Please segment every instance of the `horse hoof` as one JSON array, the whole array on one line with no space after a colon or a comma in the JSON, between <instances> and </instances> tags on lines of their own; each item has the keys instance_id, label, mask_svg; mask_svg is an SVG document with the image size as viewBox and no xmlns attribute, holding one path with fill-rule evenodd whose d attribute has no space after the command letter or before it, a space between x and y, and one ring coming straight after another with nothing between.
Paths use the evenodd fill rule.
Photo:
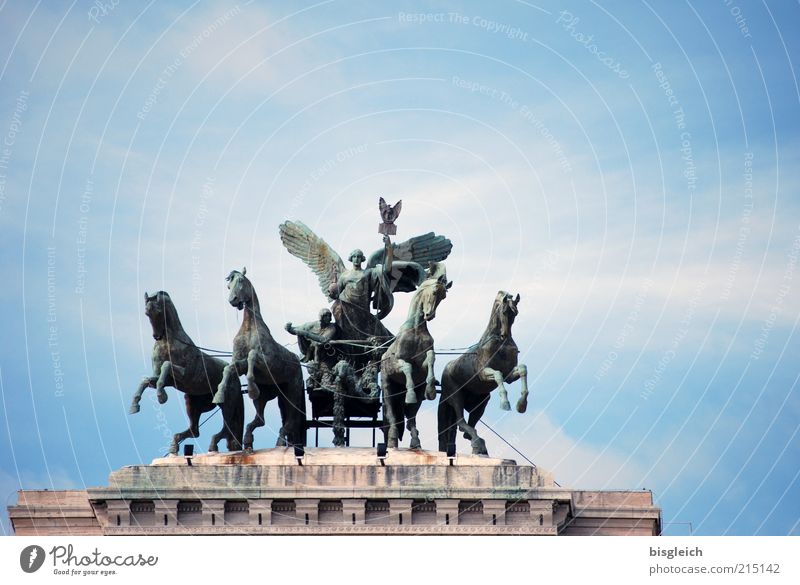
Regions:
<instances>
[{"instance_id":1,"label":"horse hoof","mask_svg":"<svg viewBox=\"0 0 800 585\"><path fill-rule=\"evenodd\" d=\"M518 401L516 408L518 413L525 413L527 409L527 402Z\"/></svg>"},{"instance_id":2,"label":"horse hoof","mask_svg":"<svg viewBox=\"0 0 800 585\"><path fill-rule=\"evenodd\" d=\"M140 406L137 404L135 404L131 406L129 410L129 414L136 414L136 413L140 412Z\"/></svg>"},{"instance_id":3,"label":"horse hoof","mask_svg":"<svg viewBox=\"0 0 800 585\"><path fill-rule=\"evenodd\" d=\"M435 400L436 396L436 388L434 387L428 387L427 389L426 387L425 398L428 400Z\"/></svg>"},{"instance_id":4,"label":"horse hoof","mask_svg":"<svg viewBox=\"0 0 800 585\"><path fill-rule=\"evenodd\" d=\"M167 402L168 398L168 396L166 392L162 390L157 393L157 399L159 403L159 404L163 404Z\"/></svg>"},{"instance_id":5,"label":"horse hoof","mask_svg":"<svg viewBox=\"0 0 800 585\"><path fill-rule=\"evenodd\" d=\"M510 411L511 409L510 403L508 401L505 401L501 402L501 409L505 411Z\"/></svg>"},{"instance_id":6,"label":"horse hoof","mask_svg":"<svg viewBox=\"0 0 800 585\"><path fill-rule=\"evenodd\" d=\"M420 450L421 448L421 441L412 439L410 445L410 449L415 450Z\"/></svg>"},{"instance_id":7,"label":"horse hoof","mask_svg":"<svg viewBox=\"0 0 800 585\"><path fill-rule=\"evenodd\" d=\"M488 455L488 450L487 452L485 441L481 438L472 441L472 448L473 454L478 455Z\"/></svg>"},{"instance_id":8,"label":"horse hoof","mask_svg":"<svg viewBox=\"0 0 800 585\"><path fill-rule=\"evenodd\" d=\"M243 452L246 454L252 454L253 452L253 446L251 445L245 445L243 449Z\"/></svg>"}]
</instances>

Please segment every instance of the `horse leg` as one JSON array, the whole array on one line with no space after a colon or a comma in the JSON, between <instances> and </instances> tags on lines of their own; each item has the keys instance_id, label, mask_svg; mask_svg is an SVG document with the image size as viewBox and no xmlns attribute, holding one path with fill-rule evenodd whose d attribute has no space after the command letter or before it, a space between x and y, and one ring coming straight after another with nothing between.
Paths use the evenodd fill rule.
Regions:
<instances>
[{"instance_id":1,"label":"horse leg","mask_svg":"<svg viewBox=\"0 0 800 585\"><path fill-rule=\"evenodd\" d=\"M485 442L477 433L476 429L465 422L463 418L461 418L458 423L459 429L466 434L464 436L469 436L473 454L480 455L488 455L488 453Z\"/></svg>"},{"instance_id":2,"label":"horse leg","mask_svg":"<svg viewBox=\"0 0 800 585\"><path fill-rule=\"evenodd\" d=\"M226 440L227 451L238 451L242 449L241 441L237 437L236 431L232 428L232 424L238 424L238 428L241 432L242 423L229 420L225 420L226 415L226 411L223 409L223 428L216 434L212 436L211 444L209 448L209 452L219 452L219 443L222 439ZM239 414L234 414L234 416L243 416L243 412Z\"/></svg>"},{"instance_id":3,"label":"horse leg","mask_svg":"<svg viewBox=\"0 0 800 585\"><path fill-rule=\"evenodd\" d=\"M473 425L468 425L464 418L464 404L463 389L454 393L450 399L450 403L456 414L456 423L459 429L464 433L465 437L470 440L473 454L484 455L488 455L484 440L478 436L477 432Z\"/></svg>"},{"instance_id":4,"label":"horse leg","mask_svg":"<svg viewBox=\"0 0 800 585\"><path fill-rule=\"evenodd\" d=\"M226 407L220 407L223 419L223 428L217 433L212 436L208 451L215 453L219 451L219 443L223 438L227 438L229 447L231 442L231 434L226 417Z\"/></svg>"},{"instance_id":5,"label":"horse leg","mask_svg":"<svg viewBox=\"0 0 800 585\"><path fill-rule=\"evenodd\" d=\"M293 377L284 387L284 392L285 412L287 421L284 425L287 435L287 443L300 446L305 446L307 441L307 436L305 398L305 389L302 371L298 366L295 371Z\"/></svg>"},{"instance_id":6,"label":"horse leg","mask_svg":"<svg viewBox=\"0 0 800 585\"><path fill-rule=\"evenodd\" d=\"M220 405L225 403L225 398L228 386L230 382L230 377L234 376L238 377L238 370L235 363L229 363L223 370L223 375L216 392L212 400L213 405L214 404Z\"/></svg>"},{"instance_id":7,"label":"horse leg","mask_svg":"<svg viewBox=\"0 0 800 585\"><path fill-rule=\"evenodd\" d=\"M445 398L441 398L437 410L438 434L438 441L439 451L447 451L449 443L455 443L456 434L455 417L452 411L450 403Z\"/></svg>"},{"instance_id":8,"label":"horse leg","mask_svg":"<svg viewBox=\"0 0 800 585\"><path fill-rule=\"evenodd\" d=\"M193 403L190 396L186 394L185 398L187 414L190 420L190 425L188 429L182 432L175 434L170 449L170 453L174 455L178 453L179 446L181 442L188 438L195 438L199 436L199 420L202 413L202 409L198 405Z\"/></svg>"},{"instance_id":9,"label":"horse leg","mask_svg":"<svg viewBox=\"0 0 800 585\"><path fill-rule=\"evenodd\" d=\"M386 434L385 432L387 448L397 448L399 443L397 424L397 418L395 410L394 385L387 379L383 381L384 393L383 409L384 413Z\"/></svg>"},{"instance_id":10,"label":"horse leg","mask_svg":"<svg viewBox=\"0 0 800 585\"><path fill-rule=\"evenodd\" d=\"M489 401L490 394L487 394L481 398L477 401L479 402L468 405L469 411L469 415L467 419L467 425L473 428L477 428L477 424L484 413ZM465 434L465 438L470 439L470 437Z\"/></svg>"},{"instance_id":11,"label":"horse leg","mask_svg":"<svg viewBox=\"0 0 800 585\"><path fill-rule=\"evenodd\" d=\"M229 364L224 367L223 372L222 379L218 385L217 390L211 402L218 405L225 403L225 397L226 389L231 372L231 365Z\"/></svg>"},{"instance_id":12,"label":"horse leg","mask_svg":"<svg viewBox=\"0 0 800 585\"><path fill-rule=\"evenodd\" d=\"M244 423L244 403L241 392L239 379L232 380L233 390L226 394L226 399L224 404L220 406L223 419L223 427L221 431L212 438L212 447L210 451L218 451L218 444L221 439L226 439L227 451L238 451L242 449L242 438Z\"/></svg>"},{"instance_id":13,"label":"horse leg","mask_svg":"<svg viewBox=\"0 0 800 585\"><path fill-rule=\"evenodd\" d=\"M139 404L141 400L144 390L149 387L156 388L157 377L146 377L141 382L133 398L132 404L129 410L129 414L135 414L139 412L140 408Z\"/></svg>"},{"instance_id":14,"label":"horse leg","mask_svg":"<svg viewBox=\"0 0 800 585\"><path fill-rule=\"evenodd\" d=\"M218 445L220 441L228 435L226 427L219 432L212 436L211 443L208 449L209 452L218 452L219 450Z\"/></svg>"},{"instance_id":15,"label":"horse leg","mask_svg":"<svg viewBox=\"0 0 800 585\"><path fill-rule=\"evenodd\" d=\"M276 447L284 447L291 446L289 436L290 421L287 417L287 412L285 394L284 388L280 387L277 399L279 410L281 425L277 434Z\"/></svg>"},{"instance_id":16,"label":"horse leg","mask_svg":"<svg viewBox=\"0 0 800 585\"><path fill-rule=\"evenodd\" d=\"M485 368L480 372L479 377L482 381L489 382L494 382L498 388L501 400L501 409L504 410L509 411L511 408L508 398L508 394L504 384L503 376L501 372L490 368Z\"/></svg>"},{"instance_id":17,"label":"horse leg","mask_svg":"<svg viewBox=\"0 0 800 585\"><path fill-rule=\"evenodd\" d=\"M396 359L398 369L405 375L405 382L406 389L405 400L405 404L413 404L417 402L417 400L413 378L413 368L412 364L402 359Z\"/></svg>"},{"instance_id":18,"label":"horse leg","mask_svg":"<svg viewBox=\"0 0 800 585\"><path fill-rule=\"evenodd\" d=\"M257 350L253 349L248 353L247 362L247 369L248 395L252 400L256 400L260 394L260 390L255 380L255 375L256 363L260 356Z\"/></svg>"},{"instance_id":19,"label":"horse leg","mask_svg":"<svg viewBox=\"0 0 800 585\"><path fill-rule=\"evenodd\" d=\"M168 396L164 388L170 380L169 380L172 374L172 363L169 361L164 361L161 367L160 374L156 382L157 398L159 403L163 404L168 400ZM174 384L174 379L171 380Z\"/></svg>"},{"instance_id":20,"label":"horse leg","mask_svg":"<svg viewBox=\"0 0 800 585\"><path fill-rule=\"evenodd\" d=\"M521 380L521 395L517 403L516 408L518 413L525 413L527 408L528 389L527 380L527 366L520 364L512 370L512 371L506 379L506 383L512 383L518 380Z\"/></svg>"},{"instance_id":21,"label":"horse leg","mask_svg":"<svg viewBox=\"0 0 800 585\"><path fill-rule=\"evenodd\" d=\"M207 451L215 453L219 451L219 443L223 438L227 438L229 447L231 442L231 435L226 418L226 412L225 408L220 408L223 418L223 428L217 433L212 436L210 445Z\"/></svg>"},{"instance_id":22,"label":"horse leg","mask_svg":"<svg viewBox=\"0 0 800 585\"><path fill-rule=\"evenodd\" d=\"M253 448L253 431L257 428L261 427L265 425L264 412L266 404L266 400L264 398L260 398L253 401L256 411L256 417L247 425L243 443L244 450L247 451L252 452Z\"/></svg>"},{"instance_id":23,"label":"horse leg","mask_svg":"<svg viewBox=\"0 0 800 585\"><path fill-rule=\"evenodd\" d=\"M421 443L419 437L419 432L416 423L416 416L421 406L419 402L413 405L406 405L405 409L405 413L407 428L411 435L410 444L410 449L421 449Z\"/></svg>"},{"instance_id":24,"label":"horse leg","mask_svg":"<svg viewBox=\"0 0 800 585\"><path fill-rule=\"evenodd\" d=\"M433 349L427 351L426 357L423 363L423 367L427 368L427 374L425 396L426 400L434 400L436 397L436 390L434 369L435 353Z\"/></svg>"}]
</instances>

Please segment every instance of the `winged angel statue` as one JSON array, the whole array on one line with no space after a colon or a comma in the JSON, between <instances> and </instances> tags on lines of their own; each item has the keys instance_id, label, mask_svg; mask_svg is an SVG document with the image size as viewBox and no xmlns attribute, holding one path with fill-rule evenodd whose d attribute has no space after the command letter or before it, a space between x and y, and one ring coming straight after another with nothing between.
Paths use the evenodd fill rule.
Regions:
<instances>
[{"instance_id":1,"label":"winged angel statue","mask_svg":"<svg viewBox=\"0 0 800 585\"><path fill-rule=\"evenodd\" d=\"M384 247L371 254L368 259L360 249L353 250L348 258L353 267L347 269L339 255L321 238L302 222L287 221L279 226L281 241L290 253L304 262L317 276L321 291L333 303L331 310L342 338L348 340L386 339L393 336L381 322L392 310L395 292L412 292L427 278L425 269L432 262L438 262L446 259L452 248L451 240L432 232L414 237L399 244L392 243L388 235L383 235Z\"/></svg>"}]
</instances>

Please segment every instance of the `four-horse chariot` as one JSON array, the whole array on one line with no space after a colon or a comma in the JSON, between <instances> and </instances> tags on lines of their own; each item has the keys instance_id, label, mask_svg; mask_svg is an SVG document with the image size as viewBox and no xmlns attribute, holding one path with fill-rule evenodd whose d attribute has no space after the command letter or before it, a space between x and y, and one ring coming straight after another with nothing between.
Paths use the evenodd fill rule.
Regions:
<instances>
[{"instance_id":1,"label":"four-horse chariot","mask_svg":"<svg viewBox=\"0 0 800 585\"><path fill-rule=\"evenodd\" d=\"M412 449L421 448L415 417L423 401L436 399L435 349L428 325L453 284L448 280L444 263L453 246L447 238L429 232L398 244L391 241L401 204L389 207L381 197L380 206L384 247L367 257L358 248L349 255L350 269L329 245L304 224L288 221L280 225L280 237L287 250L306 264L316 275L322 292L332 304L320 311L318 319L301 325L285 324L286 331L296 336L301 357L276 341L262 316L258 297L245 269L231 272L227 278L230 304L243 312L241 327L234 338L230 364L206 356L183 331L174 306L166 292L145 299L156 342L153 353L154 374L141 383L130 412L137 412L142 393L149 386L157 388L160 403L167 400L166 385L185 392L191 428L175 436L170 451L176 453L180 441L199 435L199 414L219 405L223 413L224 429L214 437L211 449L224 437L230 450L253 450L254 431L265 424L264 410L269 400L277 399L281 417L277 446L305 446L307 429L315 429L315 445L319 442L319 428L332 428L334 446L349 446L351 428L371 428L373 447L377 428L382 429L387 447L397 448L407 428ZM520 299L500 290L493 303L489 323L480 341L444 369L438 419L439 450L449 450L459 429L472 444L473 453L486 454L485 444L475 430L492 390L499 387L502 409L510 408L504 383L522 380L522 394L516 408L523 413L527 405L527 370L518 361L518 349L510 334ZM393 309L395 293L413 292L407 318L394 335L381 322ZM254 404L256 417L243 429L242 395L245 391ZM246 391L240 390L239 376L247 376ZM306 394L311 407L311 418L306 417ZM464 420L464 409L470 413L469 422Z\"/></svg>"}]
</instances>

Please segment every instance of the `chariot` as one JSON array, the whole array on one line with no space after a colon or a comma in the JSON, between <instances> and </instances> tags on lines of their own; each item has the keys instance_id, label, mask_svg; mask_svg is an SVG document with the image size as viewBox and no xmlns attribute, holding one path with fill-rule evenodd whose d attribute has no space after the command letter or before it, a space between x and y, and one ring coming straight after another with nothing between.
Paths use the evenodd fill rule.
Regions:
<instances>
[{"instance_id":1,"label":"chariot","mask_svg":"<svg viewBox=\"0 0 800 585\"><path fill-rule=\"evenodd\" d=\"M146 309L156 341L153 352L153 375L142 380L130 411L138 413L142 392L148 387L156 388L160 402L167 401L165 386L172 386L185 393L191 428L175 435L170 451L175 454L181 441L199 436L199 414L219 406L223 414L224 428L215 437L209 450L216 450L219 439L226 438L228 450L253 450L254 431L265 424L264 411L269 400L277 399L281 417L277 446L305 446L309 429L314 429L314 444L318 446L320 428L331 428L334 446L349 446L351 428L371 428L373 447L379 427L389 448L398 448L407 428L412 449L421 448L415 417L423 401L437 398L434 341L427 327L453 283L448 280L444 263L453 246L448 238L430 232L397 244L390 240L401 205L390 206L380 199L384 247L367 257L358 248L348 256L353 266L348 270L338 254L303 223L287 221L279 226L281 241L290 253L304 262L317 276L321 290L332 304L320 311L318 320L299 325L287 323L284 329L296 336L301 357L275 340L262 316L258 296L244 269L228 274L229 304L244 312L241 326L234 339L229 364L205 354L184 332L170 296L162 291L152 296L145 295ZM502 409L511 409L504 384L522 379L522 393L516 409L523 413L527 406L527 369L518 362L518 349L510 334L520 297L499 291L493 303L489 323L480 341L445 366L438 410L439 450L449 450L459 429L471 442L473 453L486 454L486 446L475 430L493 389L499 388ZM392 310L395 293L414 292L406 319L394 335L381 322ZM256 417L243 429L242 395L245 391L255 406ZM239 376L246 376L247 386L240 386ZM310 419L306 414L306 397L311 407Z\"/></svg>"}]
</instances>

